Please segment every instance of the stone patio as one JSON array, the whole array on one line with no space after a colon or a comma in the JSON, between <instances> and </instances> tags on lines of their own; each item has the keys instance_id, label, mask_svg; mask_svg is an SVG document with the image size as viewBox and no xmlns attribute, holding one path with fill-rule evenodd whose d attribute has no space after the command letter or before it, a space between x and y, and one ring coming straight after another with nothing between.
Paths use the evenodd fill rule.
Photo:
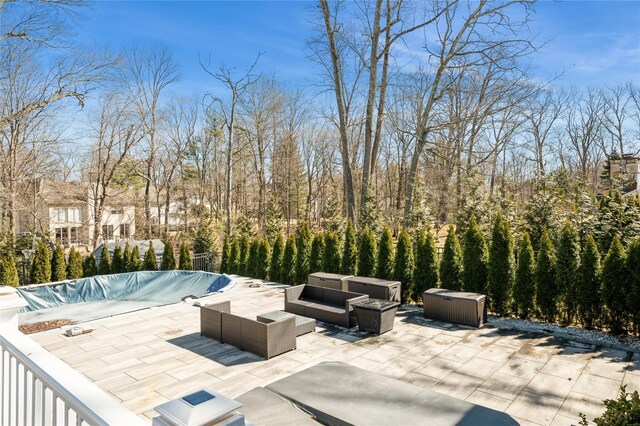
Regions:
<instances>
[{"instance_id":1,"label":"stone patio","mask_svg":"<svg viewBox=\"0 0 640 426\"><path fill-rule=\"evenodd\" d=\"M315 332L298 337L296 350L267 360L199 335L199 309L186 302L125 314L85 323L95 329L92 333L68 338L58 329L30 336L147 421L157 416L153 407L207 386L234 398L258 386L263 386L323 361L331 360L343 362L508 413L523 425L577 425L580 411L590 420L604 411L602 399L616 397L621 384L627 384L629 391L640 390L640 354L601 348L538 334L488 327L474 329L423 319L421 310L409 308L398 312L393 330L379 337L320 323ZM261 313L283 308L283 290L277 286L250 287L247 283L240 283L223 295L213 295L211 299L223 297L231 300L232 313L253 317Z\"/></svg>"}]
</instances>

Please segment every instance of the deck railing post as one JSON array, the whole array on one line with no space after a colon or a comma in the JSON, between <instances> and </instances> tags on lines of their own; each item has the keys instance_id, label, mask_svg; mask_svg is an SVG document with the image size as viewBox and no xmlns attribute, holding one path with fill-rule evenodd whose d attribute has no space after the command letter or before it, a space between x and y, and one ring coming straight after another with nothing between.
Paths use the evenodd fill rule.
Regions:
<instances>
[{"instance_id":1,"label":"deck railing post","mask_svg":"<svg viewBox=\"0 0 640 426\"><path fill-rule=\"evenodd\" d=\"M28 303L21 297L20 297L15 288L7 286L0 286L0 329L5 331L18 329L18 313Z\"/></svg>"}]
</instances>

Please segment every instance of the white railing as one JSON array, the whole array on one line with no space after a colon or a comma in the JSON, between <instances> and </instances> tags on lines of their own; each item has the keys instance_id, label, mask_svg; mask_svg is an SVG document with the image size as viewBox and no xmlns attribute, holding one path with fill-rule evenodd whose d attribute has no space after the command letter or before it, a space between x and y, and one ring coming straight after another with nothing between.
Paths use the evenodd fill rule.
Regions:
<instances>
[{"instance_id":1,"label":"white railing","mask_svg":"<svg viewBox=\"0 0 640 426\"><path fill-rule=\"evenodd\" d=\"M0 331L0 377L1 381L0 396L0 425L14 426L23 425L140 425L144 423L141 419L69 366L19 331L10 329Z\"/></svg>"}]
</instances>

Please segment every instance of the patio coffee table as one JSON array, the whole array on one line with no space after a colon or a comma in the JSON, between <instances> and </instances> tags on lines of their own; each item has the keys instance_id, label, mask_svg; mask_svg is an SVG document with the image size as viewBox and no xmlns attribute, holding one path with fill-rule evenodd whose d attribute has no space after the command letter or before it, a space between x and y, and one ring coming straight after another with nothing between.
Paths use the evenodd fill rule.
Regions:
<instances>
[{"instance_id":1,"label":"patio coffee table","mask_svg":"<svg viewBox=\"0 0 640 426\"><path fill-rule=\"evenodd\" d=\"M296 336L298 336L315 331L315 327L316 323L315 319L302 316L290 313L283 311L279 310L262 314L257 317L257 321L265 323L269 323L277 321L291 316L295 317L295 322Z\"/></svg>"},{"instance_id":2,"label":"patio coffee table","mask_svg":"<svg viewBox=\"0 0 640 426\"><path fill-rule=\"evenodd\" d=\"M395 315L400 304L399 302L380 299L372 299L370 298L363 301L352 304L357 318L360 331L366 331L378 334L382 334L393 329Z\"/></svg>"}]
</instances>

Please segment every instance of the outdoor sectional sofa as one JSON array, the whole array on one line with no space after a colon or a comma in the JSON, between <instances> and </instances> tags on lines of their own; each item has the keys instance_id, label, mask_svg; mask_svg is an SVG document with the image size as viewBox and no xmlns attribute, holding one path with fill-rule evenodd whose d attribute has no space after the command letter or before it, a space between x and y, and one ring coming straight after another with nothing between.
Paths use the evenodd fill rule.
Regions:
<instances>
[{"instance_id":1,"label":"outdoor sectional sofa","mask_svg":"<svg viewBox=\"0 0 640 426\"><path fill-rule=\"evenodd\" d=\"M369 296L357 293L322 287L312 286L305 284L286 288L285 291L285 311L333 324L349 328L356 326L357 322L354 310L351 304L368 299Z\"/></svg>"},{"instance_id":2,"label":"outdoor sectional sofa","mask_svg":"<svg viewBox=\"0 0 640 426\"><path fill-rule=\"evenodd\" d=\"M268 359L296 348L296 332L294 316L277 321L266 323L236 315L230 313L230 300L222 300L216 303L200 306L201 322L201 335L232 345L242 350L253 353Z\"/></svg>"}]
</instances>

